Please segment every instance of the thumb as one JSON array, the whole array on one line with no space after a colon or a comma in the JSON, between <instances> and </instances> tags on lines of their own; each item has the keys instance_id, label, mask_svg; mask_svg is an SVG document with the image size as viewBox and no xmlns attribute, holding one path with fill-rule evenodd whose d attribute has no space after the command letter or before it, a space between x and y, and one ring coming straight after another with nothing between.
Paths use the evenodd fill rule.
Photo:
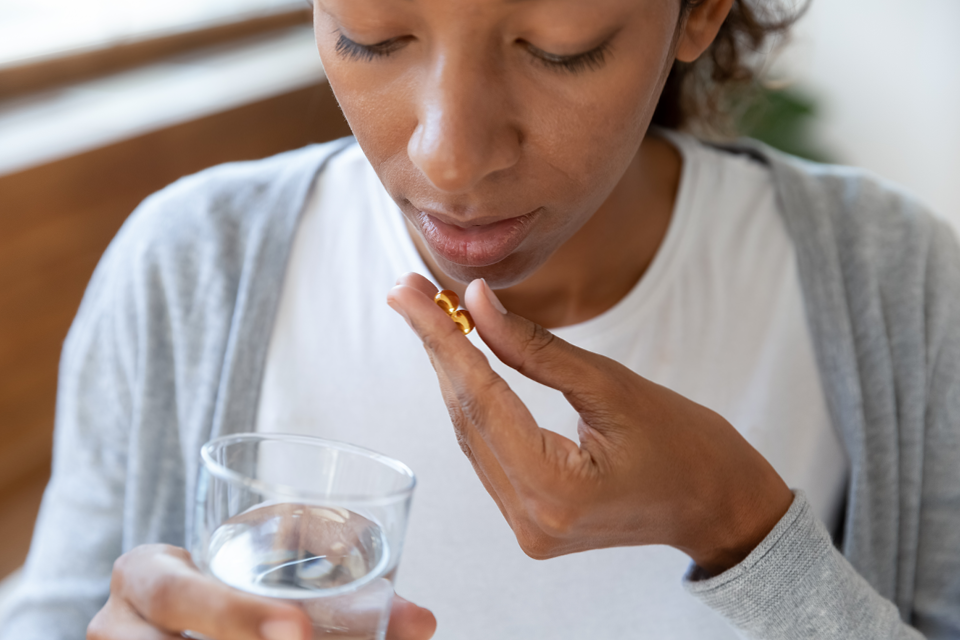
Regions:
<instances>
[{"instance_id":1,"label":"thumb","mask_svg":"<svg viewBox=\"0 0 960 640\"><path fill-rule=\"evenodd\" d=\"M505 310L493 291L484 280L478 279L470 283L465 292L465 301L481 339L501 361L530 379L563 392L570 399L578 397L584 389L592 387L591 382L599 380L606 369L602 365L608 359L570 344L537 324Z\"/></svg>"}]
</instances>

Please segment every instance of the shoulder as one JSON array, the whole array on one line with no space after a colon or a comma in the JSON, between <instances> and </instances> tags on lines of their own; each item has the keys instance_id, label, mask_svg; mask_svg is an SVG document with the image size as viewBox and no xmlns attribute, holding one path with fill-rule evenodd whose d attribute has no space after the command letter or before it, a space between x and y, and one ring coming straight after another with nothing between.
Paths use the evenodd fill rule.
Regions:
<instances>
[{"instance_id":1,"label":"shoulder","mask_svg":"<svg viewBox=\"0 0 960 640\"><path fill-rule=\"evenodd\" d=\"M910 191L863 169L812 162L785 154L756 141L746 140L720 147L730 153L745 155L769 166L779 206L792 241L797 249L801 269L808 278L841 280L851 287L862 290L867 286L879 293L895 292L891 299L902 298L906 292L929 299L938 295L927 286L930 278L960 281L960 276L950 264L960 261L956 232Z\"/></svg>"},{"instance_id":2,"label":"shoulder","mask_svg":"<svg viewBox=\"0 0 960 640\"><path fill-rule=\"evenodd\" d=\"M115 243L121 245L128 258L161 259L169 254L180 255L187 253L209 256L235 253L238 259L249 243L287 230L295 221L318 172L322 171L327 161L355 142L348 138L322 144L314 145L259 160L222 164L183 178L147 198L133 213L119 232Z\"/></svg>"},{"instance_id":3,"label":"shoulder","mask_svg":"<svg viewBox=\"0 0 960 640\"><path fill-rule=\"evenodd\" d=\"M755 155L770 166L786 226L796 249L807 301L815 315L851 323L863 343L886 347L895 336L902 356L905 341L916 342L916 362L925 362L927 356L947 346L960 351L960 244L955 230L909 191L862 169L810 162L778 152L759 143L750 141L736 145L733 151ZM865 335L873 335L873 340L863 341Z\"/></svg>"},{"instance_id":4,"label":"shoulder","mask_svg":"<svg viewBox=\"0 0 960 640\"><path fill-rule=\"evenodd\" d=\"M749 156L769 166L780 204L797 243L809 239L802 232L819 229L822 240L829 234L841 252L854 248L871 253L870 257L879 263L903 254L906 245L917 243L928 246L935 234L950 230L945 222L939 218L917 197L908 190L866 170L853 167L812 162L783 153L755 141L747 140L723 147L726 151ZM891 252L896 247L901 251Z\"/></svg>"},{"instance_id":5,"label":"shoulder","mask_svg":"<svg viewBox=\"0 0 960 640\"><path fill-rule=\"evenodd\" d=\"M331 158L355 143L349 138L288 152L260 160L219 165L181 179L145 199L127 219L101 259L88 286L70 334L83 334L83 327L111 318L111 323L120 319L132 335L153 335L154 331L145 325L166 324L171 332L190 325L196 314L231 316L243 279L252 271L282 274L285 255L304 202L317 175Z\"/></svg>"}]
</instances>

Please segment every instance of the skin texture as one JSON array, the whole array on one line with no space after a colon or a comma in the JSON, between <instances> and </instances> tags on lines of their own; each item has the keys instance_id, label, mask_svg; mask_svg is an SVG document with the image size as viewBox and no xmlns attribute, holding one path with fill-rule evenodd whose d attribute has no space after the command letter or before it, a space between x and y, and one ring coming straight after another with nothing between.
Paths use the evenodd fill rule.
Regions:
<instances>
[{"instance_id":1,"label":"skin texture","mask_svg":"<svg viewBox=\"0 0 960 640\"><path fill-rule=\"evenodd\" d=\"M537 426L522 403L431 299L436 287L415 273L402 277L387 299L422 339L433 364L461 446L529 556L541 558L618 545L667 544L687 552L705 571L716 574L744 559L789 507L793 495L769 464L722 417L635 374L615 362L564 343L542 328L589 319L613 305L638 281L661 243L676 194L679 160L668 144L645 134L673 59L694 60L709 46L730 9L731 0L706 0L681 17L679 3L666 0L518 0L423 0L401 3L378 0L318 0L315 21L318 45L329 80L363 150L404 215L420 253L441 285L463 293L481 336L499 359L536 381L561 390L581 416L579 445ZM523 219L519 241L504 242L504 250L486 251L481 231L494 221ZM564 55L593 50L605 46L603 59L572 72L544 64L545 52ZM491 286L511 313L495 312ZM436 219L454 230L437 233Z\"/></svg>"},{"instance_id":2,"label":"skin texture","mask_svg":"<svg viewBox=\"0 0 960 640\"><path fill-rule=\"evenodd\" d=\"M609 309L633 287L650 264L667 230L676 195L681 159L671 145L646 131L673 60L693 61L711 44L733 0L705 0L681 19L677 0L315 0L316 41L329 80L364 152L406 218L411 236L436 280L465 299L481 337L499 358L525 375L562 391L581 416L579 445L537 426L521 402L432 300L434 285L414 273L403 277L387 298L422 340L435 369L461 447L527 553L536 559L616 545L669 544L686 552L705 570L715 574L741 561L791 505L792 494L770 465L719 415L633 373L613 361L561 342L544 329L584 321ZM305 614L294 606L241 593L199 573L184 549L149 544L126 553L116 562L109 601L89 625L90 640L176 638L188 628L217 640L307 640L311 628ZM433 635L437 621L429 611L396 597L388 633L389 640L425 640ZM485 278L511 313L501 313L492 290L476 278Z\"/></svg>"},{"instance_id":3,"label":"skin texture","mask_svg":"<svg viewBox=\"0 0 960 640\"><path fill-rule=\"evenodd\" d=\"M180 631L191 630L216 640L308 640L311 636L311 624L305 613L294 605L244 593L201 574L193 563L188 552L181 548L160 544L139 546L119 558L115 564L111 580L111 592L107 603L90 623L87 632L88 640L155 640L181 638ZM431 637L436 627L436 620L430 612L395 596L387 640L420 640Z\"/></svg>"},{"instance_id":4,"label":"skin texture","mask_svg":"<svg viewBox=\"0 0 960 640\"><path fill-rule=\"evenodd\" d=\"M549 327L583 320L612 306L634 285L654 255L670 220L680 167L679 156L670 144L645 134L675 53L695 57L700 51L678 30L679 3L674 0L599 0L587 3L579 0L422 0L406 3L377 0L318 0L315 23L320 54L329 80L363 150L405 216L423 257L444 286L462 293L469 281L483 276L497 290L510 308ZM446 259L426 242L420 211L437 211L461 226L537 212L521 245L503 260L477 267ZM573 72L545 65L523 43L561 55L584 52L608 40L603 66ZM339 35L364 44L406 37L390 55L361 61L336 53Z\"/></svg>"},{"instance_id":5,"label":"skin texture","mask_svg":"<svg viewBox=\"0 0 960 640\"><path fill-rule=\"evenodd\" d=\"M523 403L432 299L437 287L418 274L406 274L387 298L422 340L434 367L459 441L479 477L515 533L522 549L533 558L544 559L603 547L666 544L686 552L706 573L717 574L740 562L763 539L789 507L794 496L767 461L720 415L636 374L613 360L575 347L528 320L502 309L491 289L480 279L466 288L466 302L482 339L499 359L535 381L561 391L580 416L579 444L537 425Z\"/></svg>"}]
</instances>

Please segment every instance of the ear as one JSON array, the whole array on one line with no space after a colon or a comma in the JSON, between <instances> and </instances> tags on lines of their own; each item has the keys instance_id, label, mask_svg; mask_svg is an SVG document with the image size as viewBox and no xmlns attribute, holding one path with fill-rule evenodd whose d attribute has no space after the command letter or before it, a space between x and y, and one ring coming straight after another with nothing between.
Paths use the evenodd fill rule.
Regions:
<instances>
[{"instance_id":1,"label":"ear","mask_svg":"<svg viewBox=\"0 0 960 640\"><path fill-rule=\"evenodd\" d=\"M731 9L734 0L704 0L691 8L683 24L676 50L676 58L683 62L693 62L710 46Z\"/></svg>"}]
</instances>

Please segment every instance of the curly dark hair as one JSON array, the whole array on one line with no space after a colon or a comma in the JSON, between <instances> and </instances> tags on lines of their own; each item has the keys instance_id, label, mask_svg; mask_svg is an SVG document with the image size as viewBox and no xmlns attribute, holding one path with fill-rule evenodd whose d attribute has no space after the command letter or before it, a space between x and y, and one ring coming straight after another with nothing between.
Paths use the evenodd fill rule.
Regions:
<instances>
[{"instance_id":1,"label":"curly dark hair","mask_svg":"<svg viewBox=\"0 0 960 640\"><path fill-rule=\"evenodd\" d=\"M707 136L723 136L736 135L734 124L737 105L744 103L751 90L758 87L759 68L767 52L786 35L787 29L806 11L809 1L797 7L795 2L772 0L734 0L734 3L715 40L703 55L692 63L675 61L654 114L652 124L671 129L688 129ZM689 12L704 0L681 0L680 20L682 24Z\"/></svg>"}]
</instances>

